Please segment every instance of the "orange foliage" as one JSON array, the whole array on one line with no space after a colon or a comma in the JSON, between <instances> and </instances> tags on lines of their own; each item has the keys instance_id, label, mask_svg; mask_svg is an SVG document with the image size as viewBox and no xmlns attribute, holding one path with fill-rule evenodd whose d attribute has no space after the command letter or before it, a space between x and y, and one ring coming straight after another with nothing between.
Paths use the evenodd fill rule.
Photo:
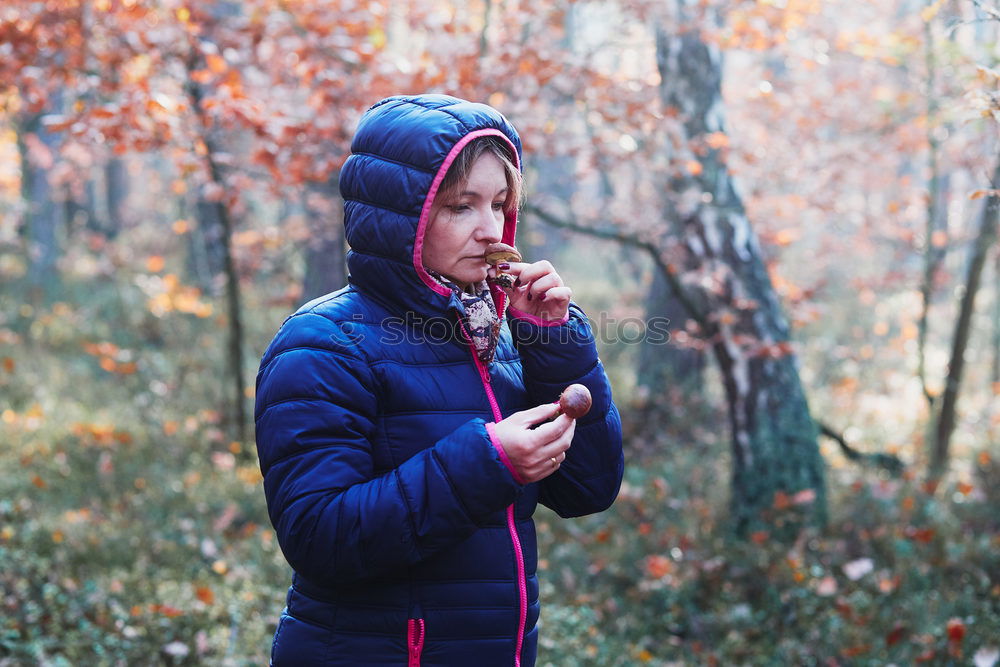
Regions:
<instances>
[{"instance_id":1,"label":"orange foliage","mask_svg":"<svg viewBox=\"0 0 1000 667\"><path fill-rule=\"evenodd\" d=\"M667 557L660 555L652 555L647 557L646 562L646 570L649 576L656 579L661 578L671 573L674 570L672 561Z\"/></svg>"},{"instance_id":2,"label":"orange foliage","mask_svg":"<svg viewBox=\"0 0 1000 667\"><path fill-rule=\"evenodd\" d=\"M195 594L198 600L199 600L207 605L213 604L215 600L215 594L211 589L205 586L195 586Z\"/></svg>"}]
</instances>

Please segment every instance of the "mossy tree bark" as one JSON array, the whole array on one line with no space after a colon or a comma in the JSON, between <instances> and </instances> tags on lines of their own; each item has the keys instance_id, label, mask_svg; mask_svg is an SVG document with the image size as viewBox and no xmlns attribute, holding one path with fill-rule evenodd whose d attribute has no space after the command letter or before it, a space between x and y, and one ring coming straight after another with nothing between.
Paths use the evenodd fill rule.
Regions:
<instances>
[{"instance_id":1,"label":"mossy tree bark","mask_svg":"<svg viewBox=\"0 0 1000 667\"><path fill-rule=\"evenodd\" d=\"M731 516L736 533L744 535L756 530L793 534L802 520L823 521L826 515L823 464L817 445L817 429L809 409L790 341L790 330L766 270L760 248L719 147L708 138L723 136L724 128L721 92L722 52L702 40L697 30L674 31L661 24L656 31L656 50L661 81L660 94L663 106L682 120L685 138L700 168L679 172L669 183L674 204L670 224L679 230L687 256L702 279L685 283L692 304L703 304L704 311L693 313L718 362L726 392L731 430Z\"/></svg>"}]
</instances>

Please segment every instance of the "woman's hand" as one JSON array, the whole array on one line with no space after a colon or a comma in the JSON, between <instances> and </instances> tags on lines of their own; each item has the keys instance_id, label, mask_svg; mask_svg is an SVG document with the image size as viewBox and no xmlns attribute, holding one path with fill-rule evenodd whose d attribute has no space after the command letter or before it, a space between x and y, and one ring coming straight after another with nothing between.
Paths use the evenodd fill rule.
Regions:
<instances>
[{"instance_id":1,"label":"woman's hand","mask_svg":"<svg viewBox=\"0 0 1000 667\"><path fill-rule=\"evenodd\" d=\"M566 317L572 293L571 289L566 285L547 259L532 263L512 262L488 269L489 277L495 277L497 270L515 276L517 280L512 288L502 288L509 298L509 304L518 310L548 321L560 320Z\"/></svg>"},{"instance_id":2,"label":"woman's hand","mask_svg":"<svg viewBox=\"0 0 1000 667\"><path fill-rule=\"evenodd\" d=\"M576 421L562 413L554 421L542 423L559 413L559 405L553 402L515 413L494 425L494 431L518 477L525 484L541 480L554 473L565 458L574 434ZM536 429L530 429L533 424L540 424Z\"/></svg>"}]
</instances>

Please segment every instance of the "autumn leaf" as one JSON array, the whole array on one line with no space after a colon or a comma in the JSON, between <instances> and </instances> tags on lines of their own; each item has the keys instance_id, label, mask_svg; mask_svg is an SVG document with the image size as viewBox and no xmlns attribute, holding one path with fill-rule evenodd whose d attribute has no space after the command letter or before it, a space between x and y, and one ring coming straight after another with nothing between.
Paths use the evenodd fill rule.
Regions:
<instances>
[{"instance_id":1,"label":"autumn leaf","mask_svg":"<svg viewBox=\"0 0 1000 667\"><path fill-rule=\"evenodd\" d=\"M661 555L652 555L647 557L646 562L646 571L652 578L657 579L662 578L673 571L673 562L668 558Z\"/></svg>"},{"instance_id":2,"label":"autumn leaf","mask_svg":"<svg viewBox=\"0 0 1000 667\"><path fill-rule=\"evenodd\" d=\"M956 644L962 642L966 633L966 627L962 620L958 618L952 618L947 621L946 627L946 631L949 641Z\"/></svg>"},{"instance_id":3,"label":"autumn leaf","mask_svg":"<svg viewBox=\"0 0 1000 667\"><path fill-rule=\"evenodd\" d=\"M981 189L973 192L969 197L970 200L975 200L986 196L990 196L995 197L1000 196L1000 190L996 189Z\"/></svg>"},{"instance_id":4,"label":"autumn leaf","mask_svg":"<svg viewBox=\"0 0 1000 667\"><path fill-rule=\"evenodd\" d=\"M871 649L870 645L865 644L863 645L859 645L847 648L841 651L841 654L846 658L851 658L868 653Z\"/></svg>"},{"instance_id":5,"label":"autumn leaf","mask_svg":"<svg viewBox=\"0 0 1000 667\"><path fill-rule=\"evenodd\" d=\"M799 237L799 233L792 229L784 229L777 232L774 237L774 243L779 246L788 246Z\"/></svg>"},{"instance_id":6,"label":"autumn leaf","mask_svg":"<svg viewBox=\"0 0 1000 667\"><path fill-rule=\"evenodd\" d=\"M720 149L729 146L729 138L724 132L715 132L709 134L704 138L708 146L713 149Z\"/></svg>"},{"instance_id":7,"label":"autumn leaf","mask_svg":"<svg viewBox=\"0 0 1000 667\"><path fill-rule=\"evenodd\" d=\"M781 511L786 509L791 506L791 501L788 495L782 491L778 490L774 495L772 506L775 510Z\"/></svg>"},{"instance_id":8,"label":"autumn leaf","mask_svg":"<svg viewBox=\"0 0 1000 667\"><path fill-rule=\"evenodd\" d=\"M797 505L804 505L814 503L817 497L816 492L813 488L807 488L799 491L794 494L791 499L792 504Z\"/></svg>"},{"instance_id":9,"label":"autumn leaf","mask_svg":"<svg viewBox=\"0 0 1000 667\"><path fill-rule=\"evenodd\" d=\"M857 581L874 570L874 562L868 558L861 558L845 563L842 568L846 576L852 581Z\"/></svg>"},{"instance_id":10,"label":"autumn leaf","mask_svg":"<svg viewBox=\"0 0 1000 667\"><path fill-rule=\"evenodd\" d=\"M150 611L154 613L158 613L169 618L174 618L183 615L183 611L173 606L161 604L152 604L150 607Z\"/></svg>"},{"instance_id":11,"label":"autumn leaf","mask_svg":"<svg viewBox=\"0 0 1000 667\"><path fill-rule=\"evenodd\" d=\"M207 605L213 604L215 600L214 592L209 588L205 586L197 586L195 589L195 594L198 600L199 600Z\"/></svg>"},{"instance_id":12,"label":"autumn leaf","mask_svg":"<svg viewBox=\"0 0 1000 667\"><path fill-rule=\"evenodd\" d=\"M206 63L210 71L216 74L220 74L226 71L228 67L224 58L217 54L208 54L206 57Z\"/></svg>"},{"instance_id":13,"label":"autumn leaf","mask_svg":"<svg viewBox=\"0 0 1000 667\"><path fill-rule=\"evenodd\" d=\"M921 19L925 22L930 22L939 12L945 0L937 0L933 4L926 7L920 12Z\"/></svg>"},{"instance_id":14,"label":"autumn leaf","mask_svg":"<svg viewBox=\"0 0 1000 667\"><path fill-rule=\"evenodd\" d=\"M165 268L165 261L163 257L159 255L152 255L146 259L146 269L151 273L159 273Z\"/></svg>"}]
</instances>

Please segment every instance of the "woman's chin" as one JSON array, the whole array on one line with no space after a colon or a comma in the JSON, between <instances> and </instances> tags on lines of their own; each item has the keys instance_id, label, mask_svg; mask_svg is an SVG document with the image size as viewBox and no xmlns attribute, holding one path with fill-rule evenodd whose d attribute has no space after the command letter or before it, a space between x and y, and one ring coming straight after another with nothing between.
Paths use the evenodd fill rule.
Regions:
<instances>
[{"instance_id":1,"label":"woman's chin","mask_svg":"<svg viewBox=\"0 0 1000 667\"><path fill-rule=\"evenodd\" d=\"M486 269L479 271L473 271L463 272L459 275L456 276L456 283L464 285L476 285L486 279L488 275Z\"/></svg>"}]
</instances>

